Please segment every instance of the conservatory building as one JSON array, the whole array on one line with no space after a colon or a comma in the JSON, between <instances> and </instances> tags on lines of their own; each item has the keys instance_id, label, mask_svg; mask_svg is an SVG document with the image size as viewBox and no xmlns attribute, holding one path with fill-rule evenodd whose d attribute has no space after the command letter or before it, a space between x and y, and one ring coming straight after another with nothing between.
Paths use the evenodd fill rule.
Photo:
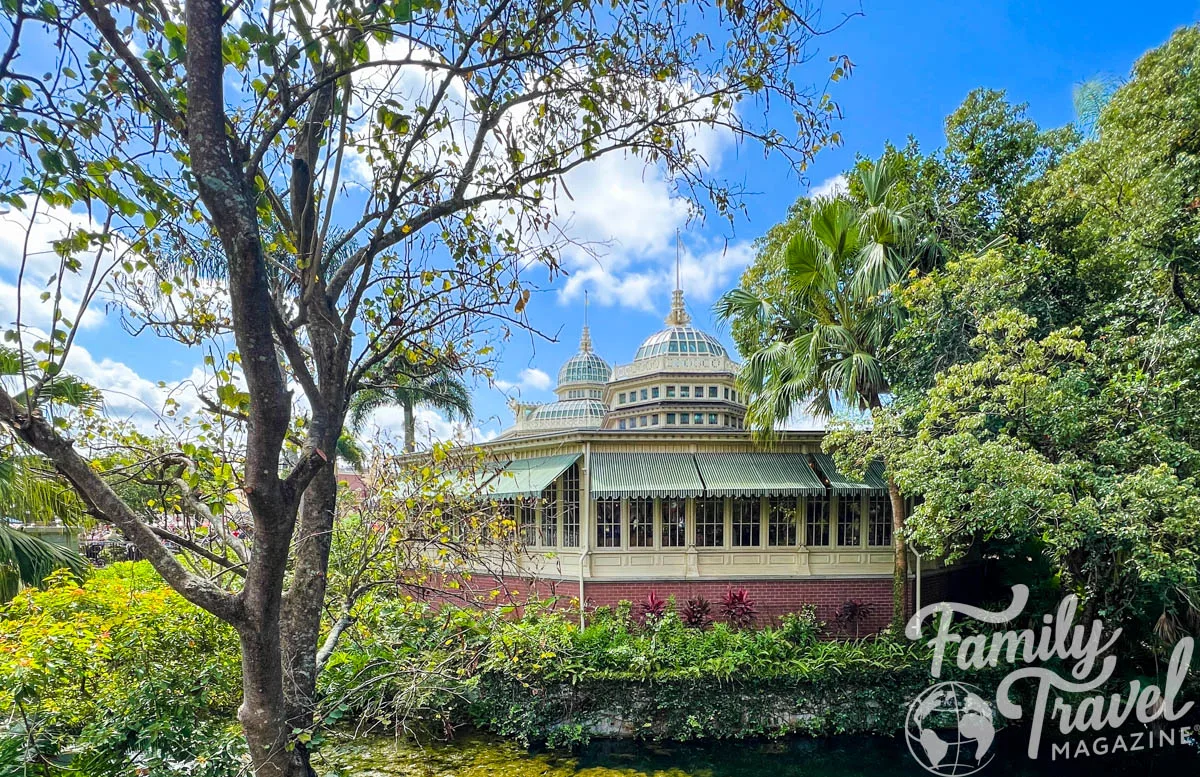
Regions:
<instances>
[{"instance_id":1,"label":"conservatory building","mask_svg":"<svg viewBox=\"0 0 1200 777\"><path fill-rule=\"evenodd\" d=\"M651 593L684 599L700 595L716 603L731 588L746 588L762 615L779 615L813 603L826 620L848 599L867 603L872 625L881 626L890 619L893 581L892 511L881 469L873 466L861 479L848 478L821 449L823 430L816 425L782 432L767 446L755 441L744 425L746 406L735 381L738 365L717 338L691 326L681 291L675 291L665 328L647 337L628 363L613 367L595 352L585 324L578 352L559 369L555 402L540 405L512 403L516 423L486 446L498 472L486 485L486 493L512 514L526 552L504 586L509 593L539 592L577 598L586 606L611 605L621 600L639 601ZM927 565L921 574L929 595L935 594L944 571ZM912 607L920 586L910 579L909 602ZM917 559L911 560L910 574L917 574Z\"/></svg>"}]
</instances>

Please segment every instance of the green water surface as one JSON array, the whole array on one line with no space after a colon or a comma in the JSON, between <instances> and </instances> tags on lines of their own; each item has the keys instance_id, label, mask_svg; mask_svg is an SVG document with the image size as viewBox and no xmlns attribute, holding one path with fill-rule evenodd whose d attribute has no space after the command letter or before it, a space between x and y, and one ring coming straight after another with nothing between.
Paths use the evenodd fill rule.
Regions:
<instances>
[{"instance_id":1,"label":"green water surface","mask_svg":"<svg viewBox=\"0 0 1200 777\"><path fill-rule=\"evenodd\" d=\"M785 741L685 743L604 742L590 745L578 753L531 752L514 743L473 734L450 743L419 743L380 737L354 740L331 749L318 770L326 777L352 775L359 777L917 777L930 775L914 762L902 740L877 737L798 738ZM1185 748L1119 757L1095 757L1071 763L1030 762L1015 735L1001 742L995 760L979 773L983 777L1073 777L1077 775L1135 775L1139 777L1192 777L1200 774L1200 758L1194 749Z\"/></svg>"}]
</instances>

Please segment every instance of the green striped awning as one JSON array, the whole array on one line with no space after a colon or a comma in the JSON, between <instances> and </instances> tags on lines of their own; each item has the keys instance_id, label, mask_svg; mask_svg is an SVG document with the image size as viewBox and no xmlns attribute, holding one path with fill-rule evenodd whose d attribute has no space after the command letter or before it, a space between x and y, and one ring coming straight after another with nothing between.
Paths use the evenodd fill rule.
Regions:
<instances>
[{"instance_id":1,"label":"green striped awning","mask_svg":"<svg viewBox=\"0 0 1200 777\"><path fill-rule=\"evenodd\" d=\"M591 494L594 498L641 497L693 497L704 496L704 487L699 475L692 455L687 453L596 453L591 456L590 473Z\"/></svg>"},{"instance_id":2,"label":"green striped awning","mask_svg":"<svg viewBox=\"0 0 1200 777\"><path fill-rule=\"evenodd\" d=\"M852 480L837 469L832 457L823 453L817 453L812 455L825 477L830 482L830 490L837 494L852 494L866 492L887 492L887 484L882 475L882 465L877 463L870 465L865 473L863 482Z\"/></svg>"},{"instance_id":3,"label":"green striped awning","mask_svg":"<svg viewBox=\"0 0 1200 777\"><path fill-rule=\"evenodd\" d=\"M570 453L549 456L512 460L504 468L488 485L486 491L487 495L494 498L537 497L580 457L580 453Z\"/></svg>"},{"instance_id":4,"label":"green striped awning","mask_svg":"<svg viewBox=\"0 0 1200 777\"><path fill-rule=\"evenodd\" d=\"M802 454L774 453L708 453L694 455L708 496L791 496L825 494L825 489Z\"/></svg>"}]
</instances>

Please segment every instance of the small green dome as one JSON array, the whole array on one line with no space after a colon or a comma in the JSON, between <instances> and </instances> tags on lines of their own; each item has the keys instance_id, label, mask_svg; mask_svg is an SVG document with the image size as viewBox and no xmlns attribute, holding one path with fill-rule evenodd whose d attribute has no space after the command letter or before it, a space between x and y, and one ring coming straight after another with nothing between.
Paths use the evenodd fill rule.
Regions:
<instances>
[{"instance_id":1,"label":"small green dome","mask_svg":"<svg viewBox=\"0 0 1200 777\"><path fill-rule=\"evenodd\" d=\"M587 383L592 384L598 383L602 384L607 382L611 376L612 369L603 359L588 350L572 356L561 368L558 375L558 386L562 387L571 384Z\"/></svg>"}]
</instances>

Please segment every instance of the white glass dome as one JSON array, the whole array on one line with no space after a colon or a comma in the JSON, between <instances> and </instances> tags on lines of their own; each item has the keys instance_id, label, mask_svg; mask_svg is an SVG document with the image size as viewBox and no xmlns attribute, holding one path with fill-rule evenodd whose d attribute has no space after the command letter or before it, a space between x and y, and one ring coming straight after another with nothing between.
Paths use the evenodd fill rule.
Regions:
<instances>
[{"instance_id":1,"label":"white glass dome","mask_svg":"<svg viewBox=\"0 0 1200 777\"><path fill-rule=\"evenodd\" d=\"M589 419L597 421L601 420L605 414L605 406L599 400L581 399L574 400L561 400L538 407L533 411L530 420L535 421L541 421L563 419Z\"/></svg>"},{"instance_id":2,"label":"white glass dome","mask_svg":"<svg viewBox=\"0 0 1200 777\"><path fill-rule=\"evenodd\" d=\"M724 346L712 336L702 331L689 326L674 326L651 335L644 341L635 354L635 361L665 354L682 354L728 356Z\"/></svg>"}]
</instances>

